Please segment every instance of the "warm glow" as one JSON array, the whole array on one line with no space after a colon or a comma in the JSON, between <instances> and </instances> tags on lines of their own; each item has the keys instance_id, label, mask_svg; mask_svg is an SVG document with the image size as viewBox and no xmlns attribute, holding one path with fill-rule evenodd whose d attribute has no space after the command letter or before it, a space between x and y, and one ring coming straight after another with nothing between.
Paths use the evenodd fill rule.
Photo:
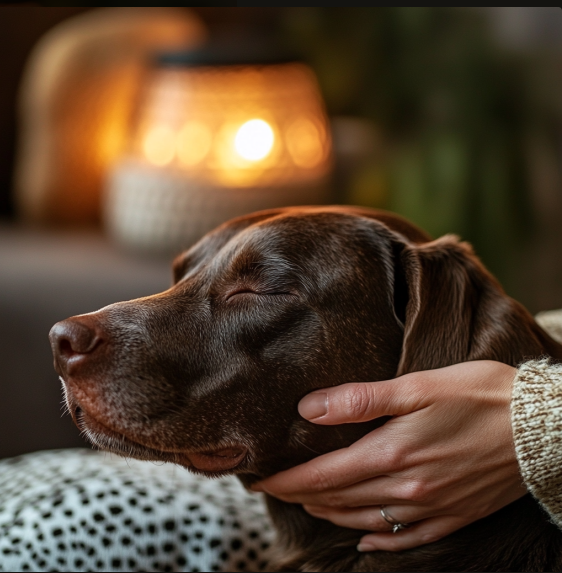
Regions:
<instances>
[{"instance_id":1,"label":"warm glow","mask_svg":"<svg viewBox=\"0 0 562 573\"><path fill-rule=\"evenodd\" d=\"M171 162L175 156L176 146L175 134L173 130L166 126L161 125L155 127L148 132L143 141L143 150L148 160L155 165L163 166Z\"/></svg>"},{"instance_id":2,"label":"warm glow","mask_svg":"<svg viewBox=\"0 0 562 573\"><path fill-rule=\"evenodd\" d=\"M209 152L212 141L212 136L208 127L201 123L193 121L186 123L178 134L177 151L180 162L186 166L193 166L201 162Z\"/></svg>"},{"instance_id":3,"label":"warm glow","mask_svg":"<svg viewBox=\"0 0 562 573\"><path fill-rule=\"evenodd\" d=\"M302 118L292 123L287 132L287 145L292 158L296 165L306 168L312 168L317 166L323 159L323 141L318 129L313 122L306 118Z\"/></svg>"},{"instance_id":4,"label":"warm glow","mask_svg":"<svg viewBox=\"0 0 562 573\"><path fill-rule=\"evenodd\" d=\"M131 142L131 151L152 165L178 171L177 175L205 185L234 188L278 188L295 185L321 185L331 170L331 145L327 121L317 84L311 70L299 62L259 66L237 66L167 67L155 70L146 89Z\"/></svg>"},{"instance_id":5,"label":"warm glow","mask_svg":"<svg viewBox=\"0 0 562 573\"><path fill-rule=\"evenodd\" d=\"M272 129L268 123L260 119L252 119L243 124L237 131L234 141L234 145L237 153L243 158L250 161L258 161L268 156L272 149L275 137Z\"/></svg>"}]
</instances>

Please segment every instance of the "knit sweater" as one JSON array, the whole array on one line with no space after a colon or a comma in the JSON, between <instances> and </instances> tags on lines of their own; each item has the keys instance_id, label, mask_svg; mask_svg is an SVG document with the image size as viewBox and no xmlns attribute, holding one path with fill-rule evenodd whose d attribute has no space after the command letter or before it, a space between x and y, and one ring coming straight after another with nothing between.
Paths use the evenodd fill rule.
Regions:
<instances>
[{"instance_id":1,"label":"knit sweater","mask_svg":"<svg viewBox=\"0 0 562 573\"><path fill-rule=\"evenodd\" d=\"M519 368L514 382L511 409L515 449L522 476L527 488L549 514L552 520L558 527L562 527L562 364L551 364L547 358L523 363ZM555 339L562 343L562 310L540 313L536 318L539 324Z\"/></svg>"}]
</instances>

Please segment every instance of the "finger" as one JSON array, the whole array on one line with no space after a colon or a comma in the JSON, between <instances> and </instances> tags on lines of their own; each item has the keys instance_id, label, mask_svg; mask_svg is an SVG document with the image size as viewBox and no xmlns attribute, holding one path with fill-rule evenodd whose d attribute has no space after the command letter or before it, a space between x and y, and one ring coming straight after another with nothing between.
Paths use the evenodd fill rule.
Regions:
<instances>
[{"instance_id":1,"label":"finger","mask_svg":"<svg viewBox=\"0 0 562 573\"><path fill-rule=\"evenodd\" d=\"M357 547L358 551L364 552L377 550L392 551L401 551L407 549L434 542L459 529L467 524L467 522L457 517L451 516L442 516L424 520L396 533L388 532L384 532L369 534L363 537Z\"/></svg>"},{"instance_id":2,"label":"finger","mask_svg":"<svg viewBox=\"0 0 562 573\"><path fill-rule=\"evenodd\" d=\"M377 532L392 532L393 525L385 520L382 515L380 506L374 506L349 509L339 509L327 506L322 506L304 505L304 509L310 514L316 517L327 520L339 526L355 529L366 530ZM395 523L398 522L406 524L413 523L429 517L423 509L415 507L397 506L393 506L389 511Z\"/></svg>"},{"instance_id":3,"label":"finger","mask_svg":"<svg viewBox=\"0 0 562 573\"><path fill-rule=\"evenodd\" d=\"M359 481L362 481L374 473L368 466L364 457L357 456L349 447L326 454L300 465L272 476L252 486L253 491L263 491L285 501L302 503L299 499L305 499L306 495L343 488Z\"/></svg>"},{"instance_id":4,"label":"finger","mask_svg":"<svg viewBox=\"0 0 562 573\"><path fill-rule=\"evenodd\" d=\"M367 421L384 416L403 415L419 409L425 405L425 392L420 388L419 380L424 374L417 373L403 376L394 380L386 381L362 383L352 383L313 392L304 397L297 406L301 416L317 424L330 424L355 423Z\"/></svg>"},{"instance_id":5,"label":"finger","mask_svg":"<svg viewBox=\"0 0 562 573\"><path fill-rule=\"evenodd\" d=\"M277 492L270 488L268 483L264 483L263 490L287 502L320 506L328 506L335 509L350 509L364 507L386 505L400 505L407 504L418 505L422 500L416 500L412 493L416 493L415 488L410 485L410 481L387 476L382 476L365 480L348 486L329 490L313 491Z\"/></svg>"},{"instance_id":6,"label":"finger","mask_svg":"<svg viewBox=\"0 0 562 573\"><path fill-rule=\"evenodd\" d=\"M393 527L381 518L380 507L366 507L350 509L337 509L327 506L303 505L304 509L311 515L318 518L324 519L342 527L364 530L381 532L390 531Z\"/></svg>"},{"instance_id":7,"label":"finger","mask_svg":"<svg viewBox=\"0 0 562 573\"><path fill-rule=\"evenodd\" d=\"M391 441L386 438L387 431L384 426L368 434L369 440L363 439L349 447L326 454L300 465L272 476L252 486L253 491L263 491L285 501L303 503L307 502L325 504L324 500L305 496L342 489L398 471L404 462L403 457L397 455ZM385 492L381 492L380 503L388 503L390 498ZM374 503L363 503L360 505L371 505Z\"/></svg>"}]
</instances>

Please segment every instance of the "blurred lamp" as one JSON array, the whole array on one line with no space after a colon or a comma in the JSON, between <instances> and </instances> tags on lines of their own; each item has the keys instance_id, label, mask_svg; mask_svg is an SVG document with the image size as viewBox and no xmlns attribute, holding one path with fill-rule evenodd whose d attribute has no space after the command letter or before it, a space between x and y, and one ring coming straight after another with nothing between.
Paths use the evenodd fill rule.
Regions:
<instances>
[{"instance_id":1,"label":"blurred lamp","mask_svg":"<svg viewBox=\"0 0 562 573\"><path fill-rule=\"evenodd\" d=\"M324 203L329 200L329 178L331 167L331 147L326 114L315 77L309 67L297 61L262 54L259 58L245 58L208 49L204 51L160 54L151 72L130 133L129 153L116 164L109 178L105 217L109 231L121 243L127 246L158 251L171 251L187 247L217 225L233 217L257 210L283 206Z\"/></svg>"},{"instance_id":2,"label":"blurred lamp","mask_svg":"<svg viewBox=\"0 0 562 573\"><path fill-rule=\"evenodd\" d=\"M194 47L202 44L206 34L203 24L195 14L185 8L122 7L95 9L63 21L48 31L35 45L25 66L19 96L20 128L14 180L15 200L20 216L32 223L75 225L99 223L101 219L103 187L108 168L121 154L128 135L128 121L131 111L131 103L137 95L147 56L155 50L171 50L188 45ZM32 9L29 18L45 18Z\"/></svg>"}]
</instances>

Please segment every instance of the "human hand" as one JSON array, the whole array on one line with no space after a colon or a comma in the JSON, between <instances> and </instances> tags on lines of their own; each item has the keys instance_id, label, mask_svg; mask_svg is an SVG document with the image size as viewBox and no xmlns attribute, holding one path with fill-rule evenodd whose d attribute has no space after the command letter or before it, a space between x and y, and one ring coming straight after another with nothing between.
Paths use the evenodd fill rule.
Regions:
<instances>
[{"instance_id":1,"label":"human hand","mask_svg":"<svg viewBox=\"0 0 562 573\"><path fill-rule=\"evenodd\" d=\"M375 532L363 537L358 546L359 551L385 550L398 551L435 541L470 523L490 514L526 494L515 455L510 416L511 391L516 369L495 361L473 361L435 370L408 374L394 380L369 383L353 383L313 392L301 400L298 413L312 422L327 425L366 421L383 416L393 416L389 421L347 448L329 453L268 478L252 487L288 502L302 504L307 512L341 526ZM394 534L379 510L383 504L387 515L409 527Z\"/></svg>"}]
</instances>

